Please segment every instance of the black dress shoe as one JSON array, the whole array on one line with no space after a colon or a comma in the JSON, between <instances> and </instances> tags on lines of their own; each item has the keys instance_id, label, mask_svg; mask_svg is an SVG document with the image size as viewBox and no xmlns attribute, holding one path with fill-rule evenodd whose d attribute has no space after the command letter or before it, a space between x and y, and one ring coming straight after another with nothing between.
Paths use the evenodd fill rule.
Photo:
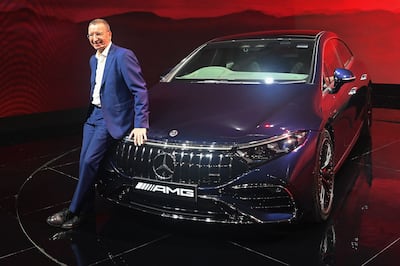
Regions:
<instances>
[{"instance_id":1,"label":"black dress shoe","mask_svg":"<svg viewBox=\"0 0 400 266\"><path fill-rule=\"evenodd\" d=\"M72 212L67 208L61 211L56 213L53 215L48 217L47 219L47 223L52 226L57 227L61 227L65 222L69 220L74 216Z\"/></svg>"},{"instance_id":2,"label":"black dress shoe","mask_svg":"<svg viewBox=\"0 0 400 266\"><path fill-rule=\"evenodd\" d=\"M62 229L72 229L77 227L86 220L86 216L84 215L72 215L72 217L63 223L61 226Z\"/></svg>"}]
</instances>

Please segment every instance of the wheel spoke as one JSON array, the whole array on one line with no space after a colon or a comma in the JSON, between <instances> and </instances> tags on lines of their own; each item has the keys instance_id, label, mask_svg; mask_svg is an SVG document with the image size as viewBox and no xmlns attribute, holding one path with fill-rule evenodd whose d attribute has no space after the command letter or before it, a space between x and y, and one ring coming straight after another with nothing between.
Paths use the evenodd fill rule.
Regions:
<instances>
[{"instance_id":1,"label":"wheel spoke","mask_svg":"<svg viewBox=\"0 0 400 266\"><path fill-rule=\"evenodd\" d=\"M321 156L323 159L321 163L321 169L325 169L330 167L332 156L332 151L330 146L329 145L325 147L323 156Z\"/></svg>"},{"instance_id":2,"label":"wheel spoke","mask_svg":"<svg viewBox=\"0 0 400 266\"><path fill-rule=\"evenodd\" d=\"M325 188L322 184L320 188L319 198L321 209L324 209L325 205L325 197L326 193Z\"/></svg>"}]
</instances>

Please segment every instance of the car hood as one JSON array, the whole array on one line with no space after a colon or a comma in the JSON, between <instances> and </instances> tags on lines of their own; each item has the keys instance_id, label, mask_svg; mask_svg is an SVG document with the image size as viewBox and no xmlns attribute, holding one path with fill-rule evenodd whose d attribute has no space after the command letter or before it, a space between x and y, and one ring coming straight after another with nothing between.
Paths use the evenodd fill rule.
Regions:
<instances>
[{"instance_id":1,"label":"car hood","mask_svg":"<svg viewBox=\"0 0 400 266\"><path fill-rule=\"evenodd\" d=\"M321 120L315 111L318 100L318 89L309 84L274 84L270 85L260 84L214 84L175 82L160 83L149 90L150 106L150 123L149 138L159 140L206 142L215 142L238 143L261 139L272 136L281 134L289 130L318 129Z\"/></svg>"}]
</instances>

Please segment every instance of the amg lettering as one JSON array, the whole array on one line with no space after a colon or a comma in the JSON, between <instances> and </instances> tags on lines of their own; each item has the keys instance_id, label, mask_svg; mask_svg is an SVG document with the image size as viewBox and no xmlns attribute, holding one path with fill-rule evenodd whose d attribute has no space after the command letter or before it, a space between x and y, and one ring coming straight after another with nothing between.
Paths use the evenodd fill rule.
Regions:
<instances>
[{"instance_id":1,"label":"amg lettering","mask_svg":"<svg viewBox=\"0 0 400 266\"><path fill-rule=\"evenodd\" d=\"M185 188L172 188L168 186L162 185L156 185L143 182L138 182L135 187L135 189L147 191L152 192L156 192L165 194L169 195L170 194L179 196L184 197L194 198L195 197L195 193L193 189Z\"/></svg>"}]
</instances>

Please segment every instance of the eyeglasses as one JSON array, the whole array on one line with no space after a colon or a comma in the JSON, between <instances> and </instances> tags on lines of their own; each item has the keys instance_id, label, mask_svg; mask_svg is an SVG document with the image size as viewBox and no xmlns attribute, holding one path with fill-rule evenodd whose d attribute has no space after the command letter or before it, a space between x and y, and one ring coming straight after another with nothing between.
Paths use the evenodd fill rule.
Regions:
<instances>
[{"instance_id":1,"label":"eyeglasses","mask_svg":"<svg viewBox=\"0 0 400 266\"><path fill-rule=\"evenodd\" d=\"M100 37L104 35L104 33L102 32L95 32L97 33L93 33L86 35L87 38Z\"/></svg>"}]
</instances>

